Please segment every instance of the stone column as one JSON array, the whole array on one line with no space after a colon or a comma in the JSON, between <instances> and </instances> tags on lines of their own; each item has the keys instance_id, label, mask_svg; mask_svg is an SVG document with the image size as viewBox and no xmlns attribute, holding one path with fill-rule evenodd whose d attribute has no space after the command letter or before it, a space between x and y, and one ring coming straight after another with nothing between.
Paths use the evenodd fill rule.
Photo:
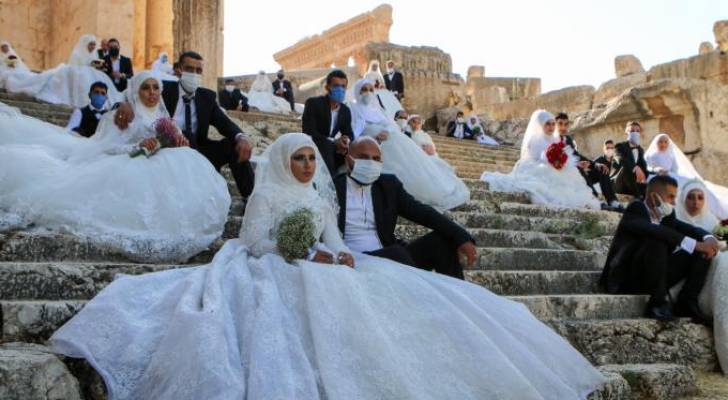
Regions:
<instances>
[{"instance_id":1,"label":"stone column","mask_svg":"<svg viewBox=\"0 0 728 400\"><path fill-rule=\"evenodd\" d=\"M147 27L146 23L147 19L147 0L134 0L134 22L133 45L133 66L135 71L140 71L146 68L146 35Z\"/></svg>"},{"instance_id":2,"label":"stone column","mask_svg":"<svg viewBox=\"0 0 728 400\"><path fill-rule=\"evenodd\" d=\"M223 57L223 24L224 0L173 0L173 8L174 20L173 24L174 40L174 54L177 55L182 52L188 50L198 51L205 60L203 81L203 85L216 91L217 87L217 78L222 75Z\"/></svg>"},{"instance_id":3,"label":"stone column","mask_svg":"<svg viewBox=\"0 0 728 400\"><path fill-rule=\"evenodd\" d=\"M157 59L160 52L165 52L169 55L170 63L177 59L173 49L173 0L155 0L153 1L147 1L146 14L146 27L145 50L146 55L145 59L146 63L145 68L151 68L151 64Z\"/></svg>"}]
</instances>

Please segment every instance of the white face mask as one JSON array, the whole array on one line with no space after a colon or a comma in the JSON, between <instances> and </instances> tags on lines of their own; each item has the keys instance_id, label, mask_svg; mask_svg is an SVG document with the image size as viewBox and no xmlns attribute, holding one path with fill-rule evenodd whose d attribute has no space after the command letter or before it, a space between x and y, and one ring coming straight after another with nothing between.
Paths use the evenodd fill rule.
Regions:
<instances>
[{"instance_id":1,"label":"white face mask","mask_svg":"<svg viewBox=\"0 0 728 400\"><path fill-rule=\"evenodd\" d=\"M370 92L365 92L367 93L362 94L361 98L362 102L365 105L371 105L374 99L374 94Z\"/></svg>"},{"instance_id":2,"label":"white face mask","mask_svg":"<svg viewBox=\"0 0 728 400\"><path fill-rule=\"evenodd\" d=\"M387 68L388 75L389 74L393 74L395 71L395 69L393 68Z\"/></svg>"},{"instance_id":3,"label":"white face mask","mask_svg":"<svg viewBox=\"0 0 728 400\"><path fill-rule=\"evenodd\" d=\"M233 92L235 88L235 86L234 85L225 85L225 90L228 92Z\"/></svg>"},{"instance_id":4,"label":"white face mask","mask_svg":"<svg viewBox=\"0 0 728 400\"><path fill-rule=\"evenodd\" d=\"M195 93L197 89L200 85L202 80L202 75L200 74L186 72L182 72L181 76L179 80L181 85L185 92L189 94Z\"/></svg>"},{"instance_id":5,"label":"white face mask","mask_svg":"<svg viewBox=\"0 0 728 400\"><path fill-rule=\"evenodd\" d=\"M372 160L360 159L354 159L354 165L350 173L351 178L363 185L369 185L376 181L380 177L383 164L380 162Z\"/></svg>"},{"instance_id":6,"label":"white face mask","mask_svg":"<svg viewBox=\"0 0 728 400\"><path fill-rule=\"evenodd\" d=\"M613 149L606 149L604 152L605 156L608 158L612 158L614 156L615 150Z\"/></svg>"},{"instance_id":7,"label":"white face mask","mask_svg":"<svg viewBox=\"0 0 728 400\"><path fill-rule=\"evenodd\" d=\"M640 132L635 131L631 131L628 135L628 139L632 144L636 145L640 145L641 139L641 137Z\"/></svg>"},{"instance_id":8,"label":"white face mask","mask_svg":"<svg viewBox=\"0 0 728 400\"><path fill-rule=\"evenodd\" d=\"M656 213L661 217L659 218L664 218L672 214L674 209L673 205L662 200L660 196L656 194L656 196L660 204L655 206L655 209Z\"/></svg>"},{"instance_id":9,"label":"white face mask","mask_svg":"<svg viewBox=\"0 0 728 400\"><path fill-rule=\"evenodd\" d=\"M396 122L400 129L404 130L407 126L407 120L405 119L397 119Z\"/></svg>"},{"instance_id":10,"label":"white face mask","mask_svg":"<svg viewBox=\"0 0 728 400\"><path fill-rule=\"evenodd\" d=\"M465 123L465 122L464 118L460 117L458 117L456 121L457 121L457 123L461 124Z\"/></svg>"}]
</instances>

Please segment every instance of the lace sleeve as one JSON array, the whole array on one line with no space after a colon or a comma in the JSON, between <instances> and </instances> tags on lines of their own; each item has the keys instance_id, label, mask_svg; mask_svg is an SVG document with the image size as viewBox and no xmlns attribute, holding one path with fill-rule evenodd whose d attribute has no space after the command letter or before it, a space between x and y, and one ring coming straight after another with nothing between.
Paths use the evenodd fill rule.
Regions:
<instances>
[{"instance_id":1,"label":"lace sleeve","mask_svg":"<svg viewBox=\"0 0 728 400\"><path fill-rule=\"evenodd\" d=\"M271 209L269 199L259 194L253 194L249 199L246 209L240 236L243 242L248 248L253 256L260 257L267 253L277 253L277 245L275 240L271 236L274 229L273 210Z\"/></svg>"},{"instance_id":2,"label":"lace sleeve","mask_svg":"<svg viewBox=\"0 0 728 400\"><path fill-rule=\"evenodd\" d=\"M337 224L336 216L330 208L326 207L324 214L324 227L321 239L326 246L333 251L335 255L343 252L351 254L351 252L345 244L343 240Z\"/></svg>"}]
</instances>

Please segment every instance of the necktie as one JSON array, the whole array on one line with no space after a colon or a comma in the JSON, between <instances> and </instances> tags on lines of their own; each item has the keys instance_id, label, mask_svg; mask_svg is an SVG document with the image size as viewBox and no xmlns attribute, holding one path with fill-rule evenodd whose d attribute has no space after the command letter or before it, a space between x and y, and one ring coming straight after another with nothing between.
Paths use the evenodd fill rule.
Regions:
<instances>
[{"instance_id":1,"label":"necktie","mask_svg":"<svg viewBox=\"0 0 728 400\"><path fill-rule=\"evenodd\" d=\"M184 111L185 125L183 133L189 142L192 147L196 146L195 140L195 136L192 131L191 105L192 98L187 96L183 96L184 107L185 107Z\"/></svg>"}]
</instances>

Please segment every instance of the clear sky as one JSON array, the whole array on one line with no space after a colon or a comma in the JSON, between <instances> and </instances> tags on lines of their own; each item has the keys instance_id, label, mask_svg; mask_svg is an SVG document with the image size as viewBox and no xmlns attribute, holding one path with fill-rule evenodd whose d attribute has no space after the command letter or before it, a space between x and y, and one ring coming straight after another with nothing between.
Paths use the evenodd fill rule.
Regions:
<instances>
[{"instance_id":1,"label":"clear sky","mask_svg":"<svg viewBox=\"0 0 728 400\"><path fill-rule=\"evenodd\" d=\"M635 54L647 70L651 65L696 55L701 41L715 42L711 27L716 20L728 19L728 0L540 0L452 0L442 1L412 0L389 0L388 4L393 6L393 24L390 31L390 42L402 45L425 45L438 47L451 55L455 72L465 77L468 65L484 65L488 76L541 77L543 91L584 84L597 85L614 77L613 58L620 54ZM270 73L279 68L271 55L306 36L315 34L384 3L378 0L337 1L325 0L280 0L273 2L259 1L225 0L225 26L224 75L233 75L256 72L262 69Z\"/></svg>"}]
</instances>

